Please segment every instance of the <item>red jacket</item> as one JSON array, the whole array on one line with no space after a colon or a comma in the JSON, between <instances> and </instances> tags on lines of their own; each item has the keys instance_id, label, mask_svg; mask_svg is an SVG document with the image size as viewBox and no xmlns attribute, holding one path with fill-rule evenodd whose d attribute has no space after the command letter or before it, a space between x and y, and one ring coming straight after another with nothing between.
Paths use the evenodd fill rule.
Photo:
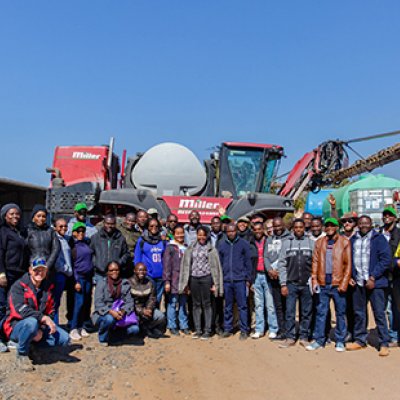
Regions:
<instances>
[{"instance_id":1,"label":"red jacket","mask_svg":"<svg viewBox=\"0 0 400 400\"><path fill-rule=\"evenodd\" d=\"M34 286L31 280L29 273L26 273L18 280L13 284L10 290L8 300L6 318L2 328L8 339L12 332L13 328L17 322L26 318L32 317L36 319L40 322L43 316L47 315L53 318L55 310L54 305L53 291L54 285L47 279L41 283L40 290L42 291L40 299L38 301L38 291Z\"/></svg>"}]
</instances>

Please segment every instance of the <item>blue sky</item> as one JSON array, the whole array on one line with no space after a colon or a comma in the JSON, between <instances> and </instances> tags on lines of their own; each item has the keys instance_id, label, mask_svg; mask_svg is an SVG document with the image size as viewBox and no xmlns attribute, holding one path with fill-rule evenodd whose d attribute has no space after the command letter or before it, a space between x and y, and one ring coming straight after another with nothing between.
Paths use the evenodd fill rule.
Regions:
<instances>
[{"instance_id":1,"label":"blue sky","mask_svg":"<svg viewBox=\"0 0 400 400\"><path fill-rule=\"evenodd\" d=\"M164 141L173 141L189 146L201 160L208 156L212 147L224 141L249 141L284 145L287 155L280 172L288 171L302 155L327 139L346 139L400 129L399 95L400 35L400 1L394 1L235 1L147 1L123 0L113 1L82 1L0 1L0 137L4 146L0 163L0 176L46 185L49 179L44 169L51 164L55 145L107 143L111 135L115 136L119 154L125 147L131 155ZM365 156L400 139L392 138L355 145ZM398 161L383 170L390 176L400 178Z\"/></svg>"}]
</instances>

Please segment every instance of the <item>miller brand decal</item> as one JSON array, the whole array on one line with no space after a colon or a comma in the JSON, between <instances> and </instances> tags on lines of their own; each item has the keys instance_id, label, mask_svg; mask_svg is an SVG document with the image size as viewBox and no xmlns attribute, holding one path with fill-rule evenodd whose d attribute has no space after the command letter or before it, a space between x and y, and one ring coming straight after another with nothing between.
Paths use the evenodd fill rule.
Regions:
<instances>
[{"instance_id":1,"label":"miller brand decal","mask_svg":"<svg viewBox=\"0 0 400 400\"><path fill-rule=\"evenodd\" d=\"M186 209L195 209L214 210L219 208L220 206L220 202L202 200L200 199L180 199L179 206L179 208Z\"/></svg>"},{"instance_id":2,"label":"miller brand decal","mask_svg":"<svg viewBox=\"0 0 400 400\"><path fill-rule=\"evenodd\" d=\"M222 208L226 210L232 201L232 199L228 198L206 197L184 196L163 196L162 198L165 202L170 210L171 213L175 213L178 217L180 222L184 223L189 221L189 213L193 210L199 211L201 222L208 224L214 216L219 216L220 208Z\"/></svg>"},{"instance_id":3,"label":"miller brand decal","mask_svg":"<svg viewBox=\"0 0 400 400\"><path fill-rule=\"evenodd\" d=\"M75 151L77 152L73 152L72 157L73 159L90 160L96 160L100 159L101 155L97 154L89 153L91 152L87 152Z\"/></svg>"}]
</instances>

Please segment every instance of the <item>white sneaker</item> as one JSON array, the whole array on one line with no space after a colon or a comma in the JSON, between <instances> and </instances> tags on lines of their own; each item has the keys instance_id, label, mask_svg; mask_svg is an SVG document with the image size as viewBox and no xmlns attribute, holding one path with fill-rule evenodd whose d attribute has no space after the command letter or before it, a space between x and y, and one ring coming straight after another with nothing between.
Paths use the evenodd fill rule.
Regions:
<instances>
[{"instance_id":1,"label":"white sneaker","mask_svg":"<svg viewBox=\"0 0 400 400\"><path fill-rule=\"evenodd\" d=\"M83 328L82 328L80 332L80 336L83 338L86 338L90 336L88 332Z\"/></svg>"},{"instance_id":2,"label":"white sneaker","mask_svg":"<svg viewBox=\"0 0 400 400\"><path fill-rule=\"evenodd\" d=\"M259 332L255 331L252 335L251 333L251 338L256 339L260 339L258 338L264 337L262 336L264 335Z\"/></svg>"},{"instance_id":3,"label":"white sneaker","mask_svg":"<svg viewBox=\"0 0 400 400\"><path fill-rule=\"evenodd\" d=\"M70 339L74 341L80 341L82 338L77 329L73 329L69 334Z\"/></svg>"},{"instance_id":4,"label":"white sneaker","mask_svg":"<svg viewBox=\"0 0 400 400\"><path fill-rule=\"evenodd\" d=\"M271 339L276 339L277 337L277 333L275 332L269 332L268 336L270 340Z\"/></svg>"}]
</instances>

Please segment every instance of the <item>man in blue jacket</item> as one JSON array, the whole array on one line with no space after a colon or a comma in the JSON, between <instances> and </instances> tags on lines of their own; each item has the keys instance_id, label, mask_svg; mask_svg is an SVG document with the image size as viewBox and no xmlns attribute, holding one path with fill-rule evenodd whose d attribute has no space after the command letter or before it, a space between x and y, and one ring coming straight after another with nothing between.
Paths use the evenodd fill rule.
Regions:
<instances>
[{"instance_id":1,"label":"man in blue jacket","mask_svg":"<svg viewBox=\"0 0 400 400\"><path fill-rule=\"evenodd\" d=\"M368 332L367 329L367 302L371 301L374 317L378 330L380 350L378 355L383 356L389 355L388 344L389 346L389 339L388 328L385 313L385 307L386 303L385 292L388 287L388 273L392 262L390 246L383 235L373 230L372 225L372 221L369 216L363 215L358 219L358 227L359 231L351 238L352 248L352 278L349 284L354 287L353 297L354 319L354 342L346 345L347 350L358 350L366 348Z\"/></svg>"},{"instance_id":2,"label":"man in blue jacket","mask_svg":"<svg viewBox=\"0 0 400 400\"><path fill-rule=\"evenodd\" d=\"M232 336L233 324L233 306L235 299L239 310L240 324L240 340L244 340L248 338L248 326L247 291L251 284L252 272L252 267L249 242L237 236L237 226L233 223L229 223L226 228L226 237L220 241L218 248L223 274L225 299L224 318L224 332L221 336L225 338Z\"/></svg>"}]
</instances>

